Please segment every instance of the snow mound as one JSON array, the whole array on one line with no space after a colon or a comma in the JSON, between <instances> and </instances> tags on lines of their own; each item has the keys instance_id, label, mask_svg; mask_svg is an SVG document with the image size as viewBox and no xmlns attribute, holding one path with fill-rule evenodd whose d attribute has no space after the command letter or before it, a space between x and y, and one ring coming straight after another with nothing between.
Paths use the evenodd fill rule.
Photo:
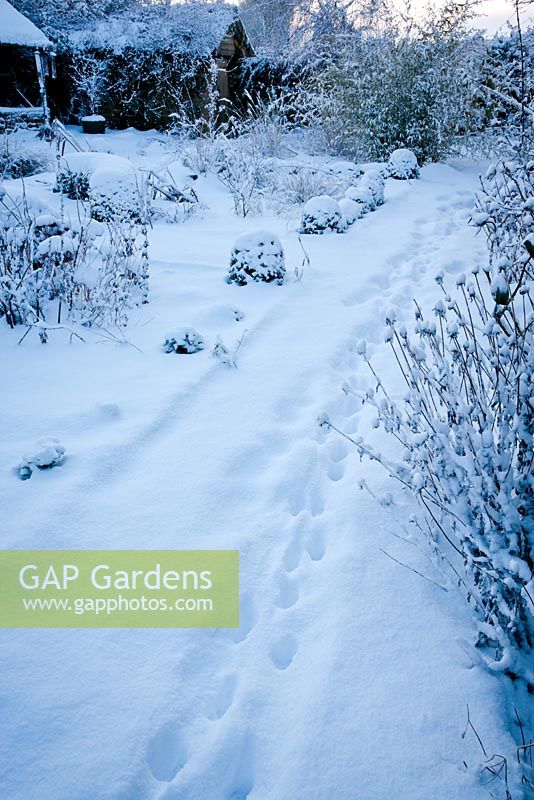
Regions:
<instances>
[{"instance_id":1,"label":"snow mound","mask_svg":"<svg viewBox=\"0 0 534 800\"><path fill-rule=\"evenodd\" d=\"M377 170L369 170L364 173L360 180L359 185L364 188L368 189L372 193L375 207L381 206L384 202L384 186L385 184L384 177L381 171Z\"/></svg>"},{"instance_id":2,"label":"snow mound","mask_svg":"<svg viewBox=\"0 0 534 800\"><path fill-rule=\"evenodd\" d=\"M135 170L131 162L125 158L107 153L93 152L76 152L62 157L62 167L73 173L81 173L85 174L89 177L97 170L103 171L110 170L115 174L118 172L125 175L135 176Z\"/></svg>"},{"instance_id":3,"label":"snow mound","mask_svg":"<svg viewBox=\"0 0 534 800\"><path fill-rule=\"evenodd\" d=\"M58 185L61 191L73 199L87 199L91 190L100 190L104 187L114 186L118 183L127 183L131 186L135 184L136 173L134 167L127 159L106 153L88 152L73 153L63 157L58 175Z\"/></svg>"},{"instance_id":4,"label":"snow mound","mask_svg":"<svg viewBox=\"0 0 534 800\"><path fill-rule=\"evenodd\" d=\"M34 468L43 469L48 469L60 465L64 460L65 449L56 438L47 437L38 441L32 451L28 454L24 455L18 469L20 477L23 480L30 478Z\"/></svg>"},{"instance_id":5,"label":"snow mound","mask_svg":"<svg viewBox=\"0 0 534 800\"><path fill-rule=\"evenodd\" d=\"M88 199L91 203L91 216L97 220L104 221L112 219L140 221L141 213L136 171L132 164L126 158L105 153L86 152L70 154L63 158L58 177L58 185L61 191L72 199Z\"/></svg>"},{"instance_id":6,"label":"snow mound","mask_svg":"<svg viewBox=\"0 0 534 800\"><path fill-rule=\"evenodd\" d=\"M415 154L407 148L394 150L390 156L388 162L388 174L393 178L401 180L405 180L419 177L419 166Z\"/></svg>"},{"instance_id":7,"label":"snow mound","mask_svg":"<svg viewBox=\"0 0 534 800\"><path fill-rule=\"evenodd\" d=\"M300 232L310 234L321 234L327 232L333 232L342 233L346 230L347 224L339 204L334 198L326 195L322 195L311 198L305 205L302 216Z\"/></svg>"},{"instance_id":8,"label":"snow mound","mask_svg":"<svg viewBox=\"0 0 534 800\"><path fill-rule=\"evenodd\" d=\"M162 347L163 351L167 353L188 354L197 353L205 348L205 342L203 337L194 329L190 327L186 327L178 330L172 334L167 335Z\"/></svg>"},{"instance_id":9,"label":"snow mound","mask_svg":"<svg viewBox=\"0 0 534 800\"><path fill-rule=\"evenodd\" d=\"M56 255L60 256L75 254L75 244L71 236L67 234L63 235L53 235L43 240L37 247L37 257L43 257Z\"/></svg>"},{"instance_id":10,"label":"snow mound","mask_svg":"<svg viewBox=\"0 0 534 800\"><path fill-rule=\"evenodd\" d=\"M347 197L346 197L339 200L339 205L347 224L352 225L355 221L363 216L362 205Z\"/></svg>"},{"instance_id":11,"label":"snow mound","mask_svg":"<svg viewBox=\"0 0 534 800\"><path fill-rule=\"evenodd\" d=\"M328 172L333 175L349 182L357 180L363 171L361 167L353 162L347 161L337 161L328 165Z\"/></svg>"},{"instance_id":12,"label":"snow mound","mask_svg":"<svg viewBox=\"0 0 534 800\"><path fill-rule=\"evenodd\" d=\"M285 261L284 252L279 238L271 232L260 230L240 235L232 248L230 264L226 280L228 284L232 282L242 286L250 281L254 281L283 283L285 275Z\"/></svg>"},{"instance_id":13,"label":"snow mound","mask_svg":"<svg viewBox=\"0 0 534 800\"><path fill-rule=\"evenodd\" d=\"M376 205L373 193L371 189L362 185L348 187L346 194L346 198L350 199L361 206L362 214L375 210Z\"/></svg>"}]
</instances>

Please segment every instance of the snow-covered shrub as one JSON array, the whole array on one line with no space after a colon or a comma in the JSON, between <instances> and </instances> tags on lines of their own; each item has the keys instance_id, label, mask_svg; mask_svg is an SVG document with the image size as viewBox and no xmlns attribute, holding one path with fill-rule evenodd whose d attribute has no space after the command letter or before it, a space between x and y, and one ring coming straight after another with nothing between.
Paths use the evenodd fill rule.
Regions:
<instances>
[{"instance_id":1,"label":"snow-covered shrub","mask_svg":"<svg viewBox=\"0 0 534 800\"><path fill-rule=\"evenodd\" d=\"M284 282L285 274L285 263L284 252L280 241L277 236L267 231L257 231L250 233L244 234L237 239L232 249L230 264L226 280L228 284L232 282L242 286L252 281L275 282L280 285Z\"/></svg>"},{"instance_id":2,"label":"snow-covered shrub","mask_svg":"<svg viewBox=\"0 0 534 800\"><path fill-rule=\"evenodd\" d=\"M349 161L336 161L327 165L328 172L339 180L344 181L349 184L355 184L357 181L364 171L361 166Z\"/></svg>"},{"instance_id":3,"label":"snow-covered shrub","mask_svg":"<svg viewBox=\"0 0 534 800\"><path fill-rule=\"evenodd\" d=\"M419 177L419 168L416 156L411 150L405 148L401 148L393 151L389 157L387 165L388 175L393 178L401 180L413 179Z\"/></svg>"},{"instance_id":4,"label":"snow-covered shrub","mask_svg":"<svg viewBox=\"0 0 534 800\"><path fill-rule=\"evenodd\" d=\"M312 198L306 203L303 210L300 228L300 232L306 234L322 234L326 232L332 232L343 233L346 229L346 222L338 202L332 197L325 195L321 195Z\"/></svg>"},{"instance_id":5,"label":"snow-covered shrub","mask_svg":"<svg viewBox=\"0 0 534 800\"><path fill-rule=\"evenodd\" d=\"M215 171L219 180L230 192L233 200L235 213L240 216L245 217L250 213L261 209L262 203L268 184L265 161L260 151L254 148L254 142L239 138L229 141L221 137L216 157Z\"/></svg>"},{"instance_id":6,"label":"snow-covered shrub","mask_svg":"<svg viewBox=\"0 0 534 800\"><path fill-rule=\"evenodd\" d=\"M75 105L79 108L80 116L87 115L96 116L99 112L100 105L104 98L109 67L108 61L100 55L90 51L74 48L71 55L71 69L75 90Z\"/></svg>"},{"instance_id":7,"label":"snow-covered shrub","mask_svg":"<svg viewBox=\"0 0 534 800\"><path fill-rule=\"evenodd\" d=\"M381 171L377 170L369 170L364 173L360 179L359 184L362 187L370 190L373 196L374 204L376 208L384 203L384 190L385 186L384 177Z\"/></svg>"},{"instance_id":8,"label":"snow-covered shrub","mask_svg":"<svg viewBox=\"0 0 534 800\"><path fill-rule=\"evenodd\" d=\"M342 213L348 225L352 225L355 221L363 216L364 212L361 204L347 197L345 197L338 202Z\"/></svg>"},{"instance_id":9,"label":"snow-covered shrub","mask_svg":"<svg viewBox=\"0 0 534 800\"><path fill-rule=\"evenodd\" d=\"M58 189L72 199L90 201L92 217L98 220L112 220L140 222L143 215L143 202L135 171L132 165L127 159L109 154L92 152L70 154L62 159L57 177Z\"/></svg>"},{"instance_id":10,"label":"snow-covered shrub","mask_svg":"<svg viewBox=\"0 0 534 800\"><path fill-rule=\"evenodd\" d=\"M37 244L50 237L61 234L65 231L65 227L61 220L53 214L49 212L40 214L35 217L34 238L35 244Z\"/></svg>"},{"instance_id":11,"label":"snow-covered shrub","mask_svg":"<svg viewBox=\"0 0 534 800\"><path fill-rule=\"evenodd\" d=\"M72 213L72 219L58 219L40 207L34 208L25 192L20 197L0 192L0 317L4 317L11 328L20 323L38 327L42 341L46 341L46 326L69 319L87 326L107 322L125 324L129 307L147 300L148 286L148 257L144 229L140 226L112 221L101 223L90 218L80 203Z\"/></svg>"},{"instance_id":12,"label":"snow-covered shrub","mask_svg":"<svg viewBox=\"0 0 534 800\"><path fill-rule=\"evenodd\" d=\"M14 179L27 177L50 169L50 159L46 154L39 150L21 145L11 136L5 135L0 146L0 179Z\"/></svg>"},{"instance_id":13,"label":"snow-covered shrub","mask_svg":"<svg viewBox=\"0 0 534 800\"><path fill-rule=\"evenodd\" d=\"M60 443L58 439L50 437L39 440L30 453L24 455L18 467L19 476L22 480L26 480L30 478L34 469L44 470L53 468L62 464L65 456L65 447Z\"/></svg>"},{"instance_id":14,"label":"snow-covered shrub","mask_svg":"<svg viewBox=\"0 0 534 800\"><path fill-rule=\"evenodd\" d=\"M375 198L372 190L369 188L362 185L358 185L356 186L350 186L346 191L346 197L359 205L362 210L362 215L375 210L376 206Z\"/></svg>"},{"instance_id":15,"label":"snow-covered shrub","mask_svg":"<svg viewBox=\"0 0 534 800\"><path fill-rule=\"evenodd\" d=\"M417 15L407 26L405 20L377 6L369 9L371 16L359 35L337 36L335 48L329 47L330 56L313 75L312 81L317 99L317 128L329 152L360 160L385 160L393 149L404 146L412 149L420 162L443 160L460 135L478 129L484 117L483 105L474 103L475 95L480 92L481 74L485 46L482 36L468 32L459 6L443 6L442 12Z\"/></svg>"},{"instance_id":16,"label":"snow-covered shrub","mask_svg":"<svg viewBox=\"0 0 534 800\"><path fill-rule=\"evenodd\" d=\"M383 430L402 446L402 459L389 459L361 440L353 440L361 455L380 462L403 486L413 492L424 514L429 544L442 569L451 571L451 577L462 589L473 610L478 632L477 645L490 669L527 682L534 689L533 649L534 645L534 478L532 464L534 445L534 241L528 238L534 228L534 164L506 163L492 168L483 182L472 222L487 233L490 257L486 269L473 268L469 277L459 276L453 293L445 286L442 273L436 278L442 292L429 316L417 305L413 331L397 323L394 312L387 315L385 336L406 385L405 397L398 401L376 374L362 342L357 350L370 366L375 386L359 396L363 403L374 408L375 427Z\"/></svg>"},{"instance_id":17,"label":"snow-covered shrub","mask_svg":"<svg viewBox=\"0 0 534 800\"><path fill-rule=\"evenodd\" d=\"M89 197L92 217L97 221L114 220L125 222L131 221L138 223L142 221L144 212L143 206L144 202L142 191L131 175L123 172L105 168L95 170L89 181Z\"/></svg>"},{"instance_id":18,"label":"snow-covered shrub","mask_svg":"<svg viewBox=\"0 0 534 800\"><path fill-rule=\"evenodd\" d=\"M87 200L89 197L89 176L83 172L78 172L72 171L68 166L64 166L57 174L57 186L59 191L66 195L69 199L78 200Z\"/></svg>"},{"instance_id":19,"label":"snow-covered shrub","mask_svg":"<svg viewBox=\"0 0 534 800\"><path fill-rule=\"evenodd\" d=\"M167 336L163 344L162 348L165 353L190 354L197 353L205 348L205 343L204 339L197 331L189 327L185 327Z\"/></svg>"}]
</instances>

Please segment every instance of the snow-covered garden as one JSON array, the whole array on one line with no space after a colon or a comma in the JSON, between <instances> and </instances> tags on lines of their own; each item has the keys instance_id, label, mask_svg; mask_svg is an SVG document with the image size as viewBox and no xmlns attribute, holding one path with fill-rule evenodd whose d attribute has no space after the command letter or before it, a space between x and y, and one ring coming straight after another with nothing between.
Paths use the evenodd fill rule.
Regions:
<instances>
[{"instance_id":1,"label":"snow-covered garden","mask_svg":"<svg viewBox=\"0 0 534 800\"><path fill-rule=\"evenodd\" d=\"M534 306L534 161L531 156L533 34L523 31L519 62L516 33L480 58L481 36L431 22L434 60L411 95L410 122L376 113L389 107L393 73L401 95L429 57L417 36L400 46L390 27L370 46L344 29L321 28L334 12L327 3L314 20L314 43L337 41L340 55L314 73L295 56L301 83L250 101L239 113L221 112L216 71L207 74L207 108L194 119L177 113L165 130L111 129L99 134L55 121L40 132L21 123L3 134L0 193L0 349L3 373L0 448L1 549L102 550L238 550L240 554L240 628L230 629L1 629L2 712L0 795L7 800L329 800L528 799L534 790L532 759L534 670L533 563ZM368 70L379 63L383 82L363 89L352 75L356 59ZM417 103L430 92L436 103L428 117ZM101 123L95 96L84 119Z\"/></svg>"}]
</instances>

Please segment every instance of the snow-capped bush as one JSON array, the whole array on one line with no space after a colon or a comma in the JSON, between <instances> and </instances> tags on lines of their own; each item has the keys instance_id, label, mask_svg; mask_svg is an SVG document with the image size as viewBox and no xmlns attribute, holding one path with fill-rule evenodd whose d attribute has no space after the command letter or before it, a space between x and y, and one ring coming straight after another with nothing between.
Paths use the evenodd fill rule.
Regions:
<instances>
[{"instance_id":1,"label":"snow-capped bush","mask_svg":"<svg viewBox=\"0 0 534 800\"><path fill-rule=\"evenodd\" d=\"M57 216L51 213L42 213L35 217L34 230L34 241L37 244L52 236L62 234L65 230L65 226Z\"/></svg>"},{"instance_id":2,"label":"snow-capped bush","mask_svg":"<svg viewBox=\"0 0 534 800\"><path fill-rule=\"evenodd\" d=\"M268 185L268 181L265 160L261 152L255 149L253 141L238 137L234 140L230 141L221 136L216 149L215 164L215 171L219 180L229 191L232 196L235 213L240 216L245 217L250 213L261 209L264 195Z\"/></svg>"},{"instance_id":3,"label":"snow-capped bush","mask_svg":"<svg viewBox=\"0 0 534 800\"><path fill-rule=\"evenodd\" d=\"M90 201L91 215L98 220L112 220L140 222L143 215L142 208L143 204L134 167L127 159L104 153L85 152L69 154L62 159L57 178L58 189L72 199Z\"/></svg>"},{"instance_id":4,"label":"snow-capped bush","mask_svg":"<svg viewBox=\"0 0 534 800\"><path fill-rule=\"evenodd\" d=\"M15 139L9 136L5 136L0 147L0 179L14 179L26 177L50 170L50 159L48 155L39 150L27 147L21 144Z\"/></svg>"},{"instance_id":5,"label":"snow-capped bush","mask_svg":"<svg viewBox=\"0 0 534 800\"><path fill-rule=\"evenodd\" d=\"M197 353L205 348L205 343L204 339L197 331L189 327L185 327L167 336L163 344L162 348L165 353L190 354Z\"/></svg>"},{"instance_id":6,"label":"snow-capped bush","mask_svg":"<svg viewBox=\"0 0 534 800\"><path fill-rule=\"evenodd\" d=\"M322 234L326 232L332 232L343 233L346 229L347 225L339 204L333 197L323 195L311 198L305 205L303 211L300 228L300 233L311 234Z\"/></svg>"},{"instance_id":7,"label":"snow-capped bush","mask_svg":"<svg viewBox=\"0 0 534 800\"><path fill-rule=\"evenodd\" d=\"M230 264L226 280L227 284L233 282L241 286L251 281L257 281L283 283L286 271L284 253L281 243L277 236L267 231L258 231L242 235L236 241L232 249Z\"/></svg>"},{"instance_id":8,"label":"snow-capped bush","mask_svg":"<svg viewBox=\"0 0 534 800\"><path fill-rule=\"evenodd\" d=\"M363 216L364 212L361 204L347 197L345 197L338 202L342 213L348 225L352 225L355 221Z\"/></svg>"},{"instance_id":9,"label":"snow-capped bush","mask_svg":"<svg viewBox=\"0 0 534 800\"><path fill-rule=\"evenodd\" d=\"M82 172L77 172L73 171L68 167L63 167L59 172L57 176L57 188L70 199L77 200L85 200L89 199L89 179L88 175Z\"/></svg>"},{"instance_id":10,"label":"snow-capped bush","mask_svg":"<svg viewBox=\"0 0 534 800\"><path fill-rule=\"evenodd\" d=\"M362 215L375 210L376 204L373 192L371 189L362 185L358 185L356 186L350 186L346 192L346 197L361 206Z\"/></svg>"},{"instance_id":11,"label":"snow-capped bush","mask_svg":"<svg viewBox=\"0 0 534 800\"><path fill-rule=\"evenodd\" d=\"M384 177L381 171L377 170L369 170L364 173L360 179L358 185L369 190L372 193L375 207L381 206L384 202L384 190L385 186Z\"/></svg>"},{"instance_id":12,"label":"snow-capped bush","mask_svg":"<svg viewBox=\"0 0 534 800\"><path fill-rule=\"evenodd\" d=\"M374 409L376 424L403 446L402 460L387 460L370 445L355 441L360 454L378 462L416 496L426 520L425 527L418 522L418 531L426 530L431 551L443 570L451 570L451 578L462 588L475 616L478 633L477 644L490 670L523 679L534 690L533 650L534 646L534 544L531 533L534 510L534 484L531 465L534 446L534 299L532 292L534 244L528 237L534 226L534 164L505 163L492 168L484 180L472 223L487 232L490 255L488 268L473 267L470 277L458 276L455 293L445 287L442 273L436 277L442 293L429 316L417 305L413 332L397 323L393 312L386 317L386 338L408 389L403 399L397 402L370 364L364 344L357 349L370 366L375 386L358 397Z\"/></svg>"},{"instance_id":13,"label":"snow-capped bush","mask_svg":"<svg viewBox=\"0 0 534 800\"><path fill-rule=\"evenodd\" d=\"M410 149L402 148L393 151L389 157L387 165L389 176L396 179L403 180L413 179L419 177L419 166L415 155Z\"/></svg>"},{"instance_id":14,"label":"snow-capped bush","mask_svg":"<svg viewBox=\"0 0 534 800\"><path fill-rule=\"evenodd\" d=\"M38 327L41 340L46 341L46 327L52 322L58 325L68 318L87 326L109 322L122 325L126 322L128 309L137 303L146 302L148 293L148 259L146 239L141 228L132 224L120 224L116 221L101 223L91 219L80 205L72 211L72 219L58 219L38 205L34 208L30 195L14 196L0 193L0 317L4 317L10 327L20 324Z\"/></svg>"},{"instance_id":15,"label":"snow-capped bush","mask_svg":"<svg viewBox=\"0 0 534 800\"><path fill-rule=\"evenodd\" d=\"M23 480L30 478L34 469L49 469L62 464L64 460L65 449L57 438L43 438L37 442L34 448L28 454L24 455L18 469L19 476Z\"/></svg>"},{"instance_id":16,"label":"snow-capped bush","mask_svg":"<svg viewBox=\"0 0 534 800\"><path fill-rule=\"evenodd\" d=\"M337 161L327 165L328 172L337 178L350 184L356 182L363 173L363 170L361 166L349 161Z\"/></svg>"},{"instance_id":17,"label":"snow-capped bush","mask_svg":"<svg viewBox=\"0 0 534 800\"><path fill-rule=\"evenodd\" d=\"M89 195L91 210L91 216L95 219L100 221L111 220L141 222L143 217L143 201L137 185L131 174L104 168L95 170L89 180Z\"/></svg>"}]
</instances>

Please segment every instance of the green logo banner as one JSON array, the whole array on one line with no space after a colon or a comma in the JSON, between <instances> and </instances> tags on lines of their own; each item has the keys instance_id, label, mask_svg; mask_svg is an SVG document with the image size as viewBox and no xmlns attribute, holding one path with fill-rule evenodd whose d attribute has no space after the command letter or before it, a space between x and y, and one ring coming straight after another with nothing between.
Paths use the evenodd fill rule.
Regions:
<instances>
[{"instance_id":1,"label":"green logo banner","mask_svg":"<svg viewBox=\"0 0 534 800\"><path fill-rule=\"evenodd\" d=\"M239 626L239 552L232 550L132 550L5 550L0 552L0 627L7 628L234 628Z\"/></svg>"}]
</instances>

